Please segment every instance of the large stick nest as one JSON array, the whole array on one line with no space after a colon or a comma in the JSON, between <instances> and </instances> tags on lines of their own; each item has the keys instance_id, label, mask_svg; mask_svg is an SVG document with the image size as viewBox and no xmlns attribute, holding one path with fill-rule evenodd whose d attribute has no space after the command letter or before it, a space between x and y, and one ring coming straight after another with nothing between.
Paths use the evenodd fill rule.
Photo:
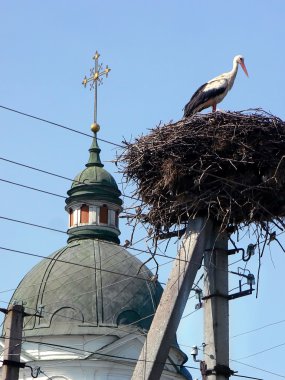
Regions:
<instances>
[{"instance_id":1,"label":"large stick nest","mask_svg":"<svg viewBox=\"0 0 285 380\"><path fill-rule=\"evenodd\" d=\"M282 223L282 219L285 215L285 123L279 118L260 110L249 110L240 112L220 112L204 114L197 114L189 118L152 129L148 135L137 138L133 143L124 142L125 148L118 160L122 163L122 171L127 180L135 182L136 188L135 194L142 202L142 206L147 205L146 209L141 220L152 225L157 233L168 231L186 222L190 218L198 216L208 216L218 221L223 229L231 225L237 226L242 223L248 224L252 222L260 223L277 220Z\"/></svg>"}]
</instances>

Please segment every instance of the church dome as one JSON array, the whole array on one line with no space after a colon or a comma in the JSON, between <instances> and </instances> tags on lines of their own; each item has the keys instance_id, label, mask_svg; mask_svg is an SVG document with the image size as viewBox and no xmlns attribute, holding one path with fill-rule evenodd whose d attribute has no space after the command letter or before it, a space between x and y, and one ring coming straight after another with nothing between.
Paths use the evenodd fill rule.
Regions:
<instances>
[{"instance_id":1,"label":"church dome","mask_svg":"<svg viewBox=\"0 0 285 380\"><path fill-rule=\"evenodd\" d=\"M95 184L98 186L105 186L110 187L119 192L119 190L115 180L112 175L103 168L102 167L94 166L89 166L78 174L75 178L72 185L72 189L84 183L85 184L91 184L89 185Z\"/></svg>"},{"instance_id":2,"label":"church dome","mask_svg":"<svg viewBox=\"0 0 285 380\"><path fill-rule=\"evenodd\" d=\"M100 158L100 154L101 150L98 145L97 141L97 137L95 133L92 144L89 150L90 157L85 169L80 172L75 178L72 184L71 188L68 192L68 195L74 199L77 197L87 196L93 199L106 199L119 205L123 204L120 198L121 193L119 190L116 182L112 175L107 171L104 168ZM69 203L68 199L66 203Z\"/></svg>"},{"instance_id":3,"label":"church dome","mask_svg":"<svg viewBox=\"0 0 285 380\"><path fill-rule=\"evenodd\" d=\"M120 242L118 237L120 233L118 223L119 214L122 209L122 200L120 199L121 193L112 175L107 171L104 168L100 158L100 149L97 142L97 135L95 132L89 152L89 159L85 169L76 176L70 188L67 193L69 197L66 200L66 210L70 216L69 221L68 242L79 238L84 239L95 238L105 240L116 243Z\"/></svg>"},{"instance_id":4,"label":"church dome","mask_svg":"<svg viewBox=\"0 0 285 380\"><path fill-rule=\"evenodd\" d=\"M25 310L28 314L34 314L36 310L38 316L32 315L25 317L24 326L24 336L49 336L61 334L101 334L117 328L120 336L120 326L128 325L130 329L137 329L148 330L162 293L162 286L157 282L151 280L152 274L140 261L119 245L104 241L92 239L82 239L70 243L50 256L48 260L43 260L30 271L23 279L16 290L11 300L15 303L23 303Z\"/></svg>"}]
</instances>

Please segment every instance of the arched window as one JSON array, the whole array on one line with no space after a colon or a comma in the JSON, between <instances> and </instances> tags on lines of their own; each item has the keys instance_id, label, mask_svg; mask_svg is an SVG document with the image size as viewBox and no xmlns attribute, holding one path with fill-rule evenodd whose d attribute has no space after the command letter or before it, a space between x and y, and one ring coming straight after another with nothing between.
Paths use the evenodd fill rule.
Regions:
<instances>
[{"instance_id":1,"label":"arched window","mask_svg":"<svg viewBox=\"0 0 285 380\"><path fill-rule=\"evenodd\" d=\"M69 210L69 226L72 227L74 223L73 211L71 207Z\"/></svg>"},{"instance_id":2,"label":"arched window","mask_svg":"<svg viewBox=\"0 0 285 380\"><path fill-rule=\"evenodd\" d=\"M83 224L89 223L89 206L88 206L84 204L83 204L80 209L80 223Z\"/></svg>"},{"instance_id":3,"label":"arched window","mask_svg":"<svg viewBox=\"0 0 285 380\"><path fill-rule=\"evenodd\" d=\"M108 224L108 211L107 204L106 206L105 204L100 207L100 224Z\"/></svg>"}]
</instances>

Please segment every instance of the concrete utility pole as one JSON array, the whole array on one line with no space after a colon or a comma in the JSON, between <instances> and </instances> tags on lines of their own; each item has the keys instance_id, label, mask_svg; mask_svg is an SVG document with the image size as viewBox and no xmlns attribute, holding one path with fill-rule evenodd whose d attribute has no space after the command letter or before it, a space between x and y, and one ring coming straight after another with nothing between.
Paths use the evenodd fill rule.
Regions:
<instances>
[{"instance_id":1,"label":"concrete utility pole","mask_svg":"<svg viewBox=\"0 0 285 380\"><path fill-rule=\"evenodd\" d=\"M204 338L205 342L204 351L204 363L206 364L207 374L203 376L203 380L222 380L229 379L229 311L228 288L228 236L225 234L217 238L214 244L214 250L212 243L208 246L204 256L205 273L204 274L204 302L203 306L204 310ZM209 241L213 241L218 235L217 231L213 231L213 236L209 237Z\"/></svg>"},{"instance_id":2,"label":"concrete utility pole","mask_svg":"<svg viewBox=\"0 0 285 380\"><path fill-rule=\"evenodd\" d=\"M5 320L3 332L4 337L5 341L4 351L4 355L2 371L2 380L18 380L19 376L19 370L21 366L20 359L21 348L22 342L22 335L24 312L24 307L20 305L13 305L8 308L7 313Z\"/></svg>"},{"instance_id":3,"label":"concrete utility pole","mask_svg":"<svg viewBox=\"0 0 285 380\"><path fill-rule=\"evenodd\" d=\"M212 234L212 222L204 218L197 218L190 221L183 241L174 264L173 268L155 315L136 366L131 380L156 380L160 379L169 351L170 345L174 342L174 338L195 278L197 272L200 266L206 245L206 238Z\"/></svg>"}]
</instances>

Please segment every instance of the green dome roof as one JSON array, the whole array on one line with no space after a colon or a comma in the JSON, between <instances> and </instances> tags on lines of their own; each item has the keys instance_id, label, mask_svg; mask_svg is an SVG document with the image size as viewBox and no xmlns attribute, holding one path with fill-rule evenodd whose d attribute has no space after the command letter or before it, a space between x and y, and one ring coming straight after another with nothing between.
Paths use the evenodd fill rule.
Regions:
<instances>
[{"instance_id":1,"label":"green dome roof","mask_svg":"<svg viewBox=\"0 0 285 380\"><path fill-rule=\"evenodd\" d=\"M120 205L122 204L122 200L119 198L121 193L113 176L103 168L103 165L100 159L100 154L101 150L98 145L96 133L94 136L92 144L89 150L90 154L89 160L85 169L76 176L72 184L71 189L67 192L70 197L65 201L68 204L79 198L98 200L107 201Z\"/></svg>"},{"instance_id":2,"label":"green dome roof","mask_svg":"<svg viewBox=\"0 0 285 380\"><path fill-rule=\"evenodd\" d=\"M98 166L89 166L78 174L75 178L72 184L72 188L82 185L82 183L87 184L91 184L102 185L112 187L116 190L119 191L115 180L112 175L103 168Z\"/></svg>"},{"instance_id":3,"label":"green dome roof","mask_svg":"<svg viewBox=\"0 0 285 380\"><path fill-rule=\"evenodd\" d=\"M102 334L104 329L116 329L121 325L125 325L124 330L126 331L139 328L148 329L162 293L162 286L157 282L151 282L152 273L141 261L131 255L127 250L116 244L94 239L82 239L70 243L50 256L50 260L43 260L32 269L23 279L16 290L11 300L19 303L23 302L26 312L31 314L24 320L24 332L25 336L68 334ZM34 314L36 310L42 310L42 318L39 318ZM120 334L119 328L115 334Z\"/></svg>"}]
</instances>

